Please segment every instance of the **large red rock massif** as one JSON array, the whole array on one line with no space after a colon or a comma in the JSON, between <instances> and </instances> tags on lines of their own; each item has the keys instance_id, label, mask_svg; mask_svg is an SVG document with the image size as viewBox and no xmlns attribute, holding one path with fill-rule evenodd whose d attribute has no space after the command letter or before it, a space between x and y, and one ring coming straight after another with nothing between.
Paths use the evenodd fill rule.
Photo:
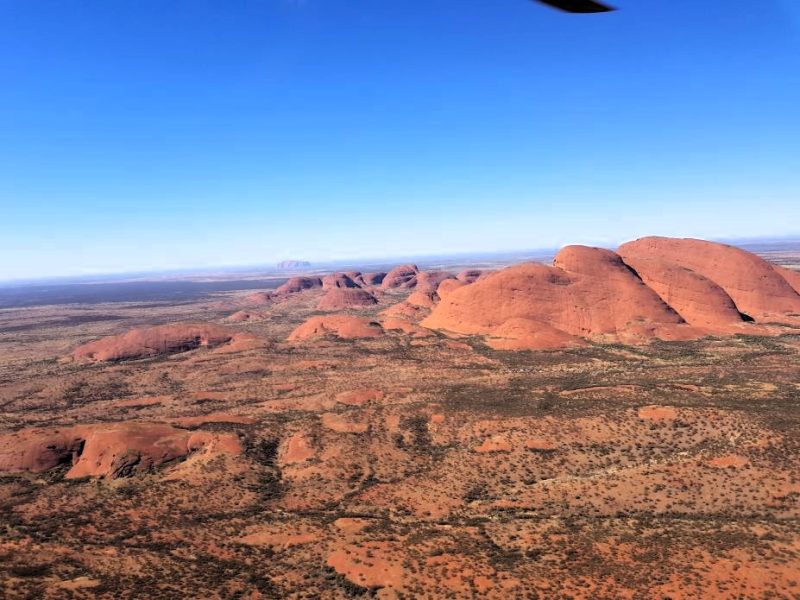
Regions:
<instances>
[{"instance_id":1,"label":"large red rock massif","mask_svg":"<svg viewBox=\"0 0 800 600\"><path fill-rule=\"evenodd\" d=\"M189 351L203 346L214 347L231 342L235 334L223 327L206 323L177 323L173 324L134 329L125 333L104 338L81 345L72 352L73 359L80 361L102 362L138 359Z\"/></svg>"},{"instance_id":2,"label":"large red rock massif","mask_svg":"<svg viewBox=\"0 0 800 600\"><path fill-rule=\"evenodd\" d=\"M800 295L775 266L754 254L733 246L700 240L657 237L647 237L621 245L618 253L626 260L657 259L692 271L712 281L722 288L734 302L738 310L758 322L770 322L800 315Z\"/></svg>"},{"instance_id":3,"label":"large red rock massif","mask_svg":"<svg viewBox=\"0 0 800 600\"><path fill-rule=\"evenodd\" d=\"M688 323L720 333L731 333L740 328L745 319L725 290L711 280L696 272L660 259L626 257L626 264L633 268L642 280L661 297L663 301L674 308Z\"/></svg>"},{"instance_id":4,"label":"large red rock massif","mask_svg":"<svg viewBox=\"0 0 800 600\"><path fill-rule=\"evenodd\" d=\"M793 287L800 277L743 250L710 242L661 238L645 238L622 246L618 252L582 246L567 246L558 253L552 266L530 263L514 266L477 280L469 286L448 288L441 301L421 324L427 327L456 333L486 335L492 346L510 349L518 348L545 349L574 345L585 339L639 343L655 338L670 340L697 338L706 335L764 332L753 322L794 324L800 321L800 296Z\"/></svg>"},{"instance_id":5,"label":"large red rock massif","mask_svg":"<svg viewBox=\"0 0 800 600\"><path fill-rule=\"evenodd\" d=\"M535 263L529 263L511 267L461 288L454 290L440 302L423 324L427 327L465 334L489 335L512 319L524 319L528 322L524 330L525 338L534 339L535 324L540 323L547 343L531 345L535 348L551 348L553 336L603 337L619 341L633 342L658 334L672 339L686 335L680 328L688 327L682 318L649 288L612 251L570 245L559 252L552 267ZM511 328L505 327L499 334L507 335Z\"/></svg>"}]
</instances>

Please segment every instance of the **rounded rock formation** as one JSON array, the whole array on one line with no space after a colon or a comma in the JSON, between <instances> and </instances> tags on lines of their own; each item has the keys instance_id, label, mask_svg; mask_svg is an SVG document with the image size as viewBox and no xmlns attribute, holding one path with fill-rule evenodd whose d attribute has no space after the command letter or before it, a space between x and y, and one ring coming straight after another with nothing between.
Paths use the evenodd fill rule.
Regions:
<instances>
[{"instance_id":1,"label":"rounded rock formation","mask_svg":"<svg viewBox=\"0 0 800 600\"><path fill-rule=\"evenodd\" d=\"M436 292L441 283L448 280L455 280L455 276L449 272L443 271L428 271L418 273L417 276L416 291L420 291L424 293Z\"/></svg>"},{"instance_id":2,"label":"rounded rock formation","mask_svg":"<svg viewBox=\"0 0 800 600\"><path fill-rule=\"evenodd\" d=\"M767 261L747 251L728 245L700 240L657 237L647 237L621 245L618 252L627 259L657 259L693 271L717 284L732 298L738 310L758 322L795 321L800 313L800 295L780 273Z\"/></svg>"},{"instance_id":3,"label":"rounded rock formation","mask_svg":"<svg viewBox=\"0 0 800 600\"><path fill-rule=\"evenodd\" d=\"M180 459L204 447L212 447L225 453L239 453L241 447L235 434L215 434L208 432L193 432L158 423L122 422L57 428L28 429L0 435L0 472L44 472L61 465L69 466L66 478L98 477L115 479L150 472L163 465Z\"/></svg>"},{"instance_id":4,"label":"rounded rock formation","mask_svg":"<svg viewBox=\"0 0 800 600\"><path fill-rule=\"evenodd\" d=\"M437 293L440 299L445 297L451 293L451 292L468 284L462 280L454 279L448 279L440 283L437 289Z\"/></svg>"},{"instance_id":5,"label":"rounded rock formation","mask_svg":"<svg viewBox=\"0 0 800 600\"><path fill-rule=\"evenodd\" d=\"M250 306L265 306L271 304L274 300L274 294L270 292L257 292L250 294L245 297L245 302Z\"/></svg>"},{"instance_id":6,"label":"rounded rock formation","mask_svg":"<svg viewBox=\"0 0 800 600\"><path fill-rule=\"evenodd\" d=\"M303 291L322 287L322 280L318 277L292 277L276 289L276 294L289 294L298 293Z\"/></svg>"},{"instance_id":7,"label":"rounded rock formation","mask_svg":"<svg viewBox=\"0 0 800 600\"><path fill-rule=\"evenodd\" d=\"M800 272L776 265L773 265L774 270L800 295Z\"/></svg>"},{"instance_id":8,"label":"rounded rock formation","mask_svg":"<svg viewBox=\"0 0 800 600\"><path fill-rule=\"evenodd\" d=\"M425 308L433 308L439 300L439 296L433 291L426 292L419 290L415 290L406 298L406 303L415 306Z\"/></svg>"},{"instance_id":9,"label":"rounded rock formation","mask_svg":"<svg viewBox=\"0 0 800 600\"><path fill-rule=\"evenodd\" d=\"M402 265L395 267L388 272L381 283L382 289L406 289L415 287L417 283L417 275L419 271L416 265Z\"/></svg>"},{"instance_id":10,"label":"rounded rock formation","mask_svg":"<svg viewBox=\"0 0 800 600\"><path fill-rule=\"evenodd\" d=\"M511 319L524 319L547 326L550 338L556 329L568 336L635 342L660 335L670 339L696 335L678 314L668 306L612 251L571 245L558 253L552 267L536 263L528 263L507 268L491 276L453 291L436 306L431 314L422 324L426 327L465 334L492 335L495 329L502 326ZM521 323L512 323L507 327L519 329Z\"/></svg>"},{"instance_id":11,"label":"rounded rock formation","mask_svg":"<svg viewBox=\"0 0 800 600\"><path fill-rule=\"evenodd\" d=\"M714 282L695 272L659 259L645 259L634 257L624 257L627 264L633 268L646 285L655 291L663 301L672 307L691 325L704 328L715 333L735 333L745 321L730 296Z\"/></svg>"},{"instance_id":12,"label":"rounded rock formation","mask_svg":"<svg viewBox=\"0 0 800 600\"><path fill-rule=\"evenodd\" d=\"M95 362L133 360L189 351L205 346L214 347L229 343L234 337L233 333L222 327L210 324L185 324L181 323L134 329L122 334L104 338L83 344L75 349L71 355L74 360Z\"/></svg>"},{"instance_id":13,"label":"rounded rock formation","mask_svg":"<svg viewBox=\"0 0 800 600\"><path fill-rule=\"evenodd\" d=\"M288 337L288 341L299 341L328 336L335 336L343 339L374 338L384 335L382 327L377 323L364 318L348 315L331 315L327 316L315 316L310 318L294 330Z\"/></svg>"},{"instance_id":14,"label":"rounded rock formation","mask_svg":"<svg viewBox=\"0 0 800 600\"><path fill-rule=\"evenodd\" d=\"M351 308L361 308L376 305L378 302L374 295L367 291L359 288L354 289L344 288L330 288L320 300L318 307L321 310L339 310Z\"/></svg>"},{"instance_id":15,"label":"rounded rock formation","mask_svg":"<svg viewBox=\"0 0 800 600\"><path fill-rule=\"evenodd\" d=\"M383 272L373 272L371 273L365 273L362 275L362 279L365 285L372 286L377 286L381 285L383 281L387 274Z\"/></svg>"},{"instance_id":16,"label":"rounded rock formation","mask_svg":"<svg viewBox=\"0 0 800 600\"><path fill-rule=\"evenodd\" d=\"M327 275L322 278L322 288L326 290L343 288L344 289L353 289L361 287L353 278L360 278L360 273L346 273L336 272Z\"/></svg>"},{"instance_id":17,"label":"rounded rock formation","mask_svg":"<svg viewBox=\"0 0 800 600\"><path fill-rule=\"evenodd\" d=\"M456 276L456 279L467 284L473 283L489 274L489 273L482 270L476 269L469 269L461 272Z\"/></svg>"},{"instance_id":18,"label":"rounded rock formation","mask_svg":"<svg viewBox=\"0 0 800 600\"><path fill-rule=\"evenodd\" d=\"M519 318L512 318L492 330L491 335L487 337L487 345L495 349L504 350L548 350L567 347L574 347L586 345L586 341L579 337L570 335L563 331L549 325L529 319Z\"/></svg>"}]
</instances>

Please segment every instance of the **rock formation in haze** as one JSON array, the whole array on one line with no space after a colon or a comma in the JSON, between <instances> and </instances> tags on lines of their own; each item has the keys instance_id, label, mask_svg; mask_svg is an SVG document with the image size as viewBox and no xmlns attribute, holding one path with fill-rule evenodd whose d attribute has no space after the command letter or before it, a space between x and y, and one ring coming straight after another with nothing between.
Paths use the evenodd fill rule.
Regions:
<instances>
[{"instance_id":1,"label":"rock formation in haze","mask_svg":"<svg viewBox=\"0 0 800 600\"><path fill-rule=\"evenodd\" d=\"M360 279L361 274L356 272L348 273L335 272L324 276L322 279L322 288L326 290L337 288L359 288L360 284L355 280Z\"/></svg>"},{"instance_id":2,"label":"rock formation in haze","mask_svg":"<svg viewBox=\"0 0 800 600\"><path fill-rule=\"evenodd\" d=\"M323 284L321 278L317 277L292 277L287 281L276 289L276 294L287 294L298 293L310 289L321 288Z\"/></svg>"},{"instance_id":3,"label":"rock formation in haze","mask_svg":"<svg viewBox=\"0 0 800 600\"><path fill-rule=\"evenodd\" d=\"M375 305L378 301L373 294L365 290L358 288L353 289L349 288L337 288L335 287L328 290L320 300L318 306L319 310L341 310L351 308L360 308Z\"/></svg>"},{"instance_id":4,"label":"rock formation in haze","mask_svg":"<svg viewBox=\"0 0 800 600\"><path fill-rule=\"evenodd\" d=\"M223 327L211 324L195 323L177 323L165 325L134 329L122 334L106 337L80 345L72 353L73 360L99 362L139 359L188 351L204 346L213 347L231 342L235 334Z\"/></svg>"},{"instance_id":5,"label":"rock formation in haze","mask_svg":"<svg viewBox=\"0 0 800 600\"><path fill-rule=\"evenodd\" d=\"M277 263L277 269L282 270L295 270L304 269L310 267L311 263L307 261L297 260L285 260Z\"/></svg>"},{"instance_id":6,"label":"rock formation in haze","mask_svg":"<svg viewBox=\"0 0 800 600\"><path fill-rule=\"evenodd\" d=\"M274 299L274 294L270 292L261 291L250 294L245 297L245 303L249 306L266 306L272 303Z\"/></svg>"}]
</instances>

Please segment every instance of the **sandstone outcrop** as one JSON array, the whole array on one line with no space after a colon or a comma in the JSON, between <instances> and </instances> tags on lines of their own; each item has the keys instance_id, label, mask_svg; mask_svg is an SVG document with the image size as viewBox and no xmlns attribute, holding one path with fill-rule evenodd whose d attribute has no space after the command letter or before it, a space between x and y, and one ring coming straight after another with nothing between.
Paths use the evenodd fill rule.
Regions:
<instances>
[{"instance_id":1,"label":"sandstone outcrop","mask_svg":"<svg viewBox=\"0 0 800 600\"><path fill-rule=\"evenodd\" d=\"M202 347L215 347L231 342L236 334L223 327L211 324L177 323L172 324L133 329L125 333L103 338L80 345L72 353L73 360L96 362L129 360L146 358L189 351Z\"/></svg>"},{"instance_id":2,"label":"sandstone outcrop","mask_svg":"<svg viewBox=\"0 0 800 600\"><path fill-rule=\"evenodd\" d=\"M294 330L288 337L288 341L299 341L328 336L334 336L344 339L367 338L374 338L384 335L381 325L364 318L347 315L330 315L328 316L315 316L310 318Z\"/></svg>"}]
</instances>

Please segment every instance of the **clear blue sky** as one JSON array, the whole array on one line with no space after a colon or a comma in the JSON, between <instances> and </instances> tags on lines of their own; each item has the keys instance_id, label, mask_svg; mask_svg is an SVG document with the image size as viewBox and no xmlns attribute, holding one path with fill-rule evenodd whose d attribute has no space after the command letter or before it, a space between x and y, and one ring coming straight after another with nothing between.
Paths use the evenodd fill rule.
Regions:
<instances>
[{"instance_id":1,"label":"clear blue sky","mask_svg":"<svg viewBox=\"0 0 800 600\"><path fill-rule=\"evenodd\" d=\"M619 13L569 16L525 0L0 0L0 279L135 270L269 263L284 258L326 259L552 247L569 242L611 243L646 234L733 237L800 234L800 4L795 0L616 0Z\"/></svg>"}]
</instances>

